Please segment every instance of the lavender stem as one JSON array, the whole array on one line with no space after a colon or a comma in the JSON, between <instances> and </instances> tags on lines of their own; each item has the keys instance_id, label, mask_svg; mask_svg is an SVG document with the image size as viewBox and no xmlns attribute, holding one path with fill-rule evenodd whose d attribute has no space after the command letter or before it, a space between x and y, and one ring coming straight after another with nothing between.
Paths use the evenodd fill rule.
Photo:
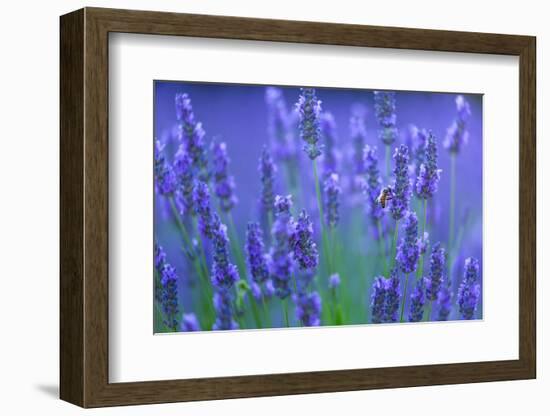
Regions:
<instances>
[{"instance_id":1,"label":"lavender stem","mask_svg":"<svg viewBox=\"0 0 550 416\"><path fill-rule=\"evenodd\" d=\"M427 199L423 199L423 214L422 229L422 233L420 234L423 238L425 231L426 227L427 207ZM421 253L420 255L419 262L419 267L417 268L416 275L417 279L422 278L423 274L424 258L425 253Z\"/></svg>"},{"instance_id":2,"label":"lavender stem","mask_svg":"<svg viewBox=\"0 0 550 416\"><path fill-rule=\"evenodd\" d=\"M323 246L323 256L326 260L327 267L329 276L332 272L332 267L330 258L329 245L325 231L324 219L323 206L321 198L320 185L318 176L316 158L313 161L313 171L314 175L315 189L320 217L321 230Z\"/></svg>"},{"instance_id":3,"label":"lavender stem","mask_svg":"<svg viewBox=\"0 0 550 416\"><path fill-rule=\"evenodd\" d=\"M400 322L404 322L403 319L404 315L405 303L407 294L408 282L410 274L411 273L407 274L406 275L405 282L403 290L402 302L401 305Z\"/></svg>"},{"instance_id":4,"label":"lavender stem","mask_svg":"<svg viewBox=\"0 0 550 416\"><path fill-rule=\"evenodd\" d=\"M454 259L454 229L455 207L455 191L456 169L456 153L452 152L451 151L450 156L451 165L450 170L450 205L449 210L450 214L449 219L449 239L447 247L449 255L448 264L448 278L452 280L452 271Z\"/></svg>"},{"instance_id":5,"label":"lavender stem","mask_svg":"<svg viewBox=\"0 0 550 416\"><path fill-rule=\"evenodd\" d=\"M384 276L388 276L388 265L386 255L386 248L385 239L382 238L383 233L382 224L380 220L381 219L377 219L378 237L379 250L380 252L379 254L382 259L384 267Z\"/></svg>"}]
</instances>

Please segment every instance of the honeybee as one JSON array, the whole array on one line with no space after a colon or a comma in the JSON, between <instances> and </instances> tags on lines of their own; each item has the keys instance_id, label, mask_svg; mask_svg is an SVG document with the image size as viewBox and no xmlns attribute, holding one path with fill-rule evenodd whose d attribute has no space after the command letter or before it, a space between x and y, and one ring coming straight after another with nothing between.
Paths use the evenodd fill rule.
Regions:
<instances>
[{"instance_id":1,"label":"honeybee","mask_svg":"<svg viewBox=\"0 0 550 416\"><path fill-rule=\"evenodd\" d=\"M380 204L383 209L386 207L387 201L391 200L393 197L393 193L390 187L386 187L381 190L380 194L377 198L376 201Z\"/></svg>"}]
</instances>

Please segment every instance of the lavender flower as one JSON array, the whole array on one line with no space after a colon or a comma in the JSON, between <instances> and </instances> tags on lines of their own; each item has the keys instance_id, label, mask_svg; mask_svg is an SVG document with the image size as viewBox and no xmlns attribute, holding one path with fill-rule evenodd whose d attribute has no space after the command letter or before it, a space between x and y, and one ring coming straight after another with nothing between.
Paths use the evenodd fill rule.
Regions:
<instances>
[{"instance_id":1,"label":"lavender flower","mask_svg":"<svg viewBox=\"0 0 550 416\"><path fill-rule=\"evenodd\" d=\"M399 285L399 280L397 276L397 269L392 269L389 280L382 276L375 277L371 297L372 321L374 323L383 323L396 322L399 308L399 303L401 296Z\"/></svg>"},{"instance_id":2,"label":"lavender flower","mask_svg":"<svg viewBox=\"0 0 550 416\"><path fill-rule=\"evenodd\" d=\"M457 114L451 126L447 129L447 133L443 145L450 153L459 153L462 147L468 143L469 133L467 130L467 121L471 113L469 104L462 95L458 95L455 100L457 110Z\"/></svg>"},{"instance_id":3,"label":"lavender flower","mask_svg":"<svg viewBox=\"0 0 550 416\"><path fill-rule=\"evenodd\" d=\"M300 130L301 138L305 141L304 150L312 161L322 154L322 146L319 142L321 133L319 120L321 111L321 101L317 99L314 88L301 88L301 93L296 107L300 115Z\"/></svg>"},{"instance_id":4,"label":"lavender flower","mask_svg":"<svg viewBox=\"0 0 550 416\"><path fill-rule=\"evenodd\" d=\"M426 154L426 148L428 136L428 133L426 129L419 129L416 125L412 124L408 126L405 144L408 146L411 151L410 159L414 167L415 174L418 176L421 165L425 162Z\"/></svg>"},{"instance_id":5,"label":"lavender flower","mask_svg":"<svg viewBox=\"0 0 550 416\"><path fill-rule=\"evenodd\" d=\"M209 179L207 152L205 141L205 133L201 123L196 121L192 106L190 97L185 93L182 94L178 93L175 97L176 114L178 122L178 134L180 139L191 159L195 177L203 181L207 182Z\"/></svg>"},{"instance_id":6,"label":"lavender flower","mask_svg":"<svg viewBox=\"0 0 550 416\"><path fill-rule=\"evenodd\" d=\"M420 251L418 241L418 221L416 215L413 211L410 211L405 218L404 229L405 236L401 239L397 249L396 260L402 272L408 274L416 270L417 262L419 258Z\"/></svg>"},{"instance_id":7,"label":"lavender flower","mask_svg":"<svg viewBox=\"0 0 550 416\"><path fill-rule=\"evenodd\" d=\"M160 276L161 284L163 289L161 299L162 310L164 315L164 322L165 326L175 331L178 325L177 317L179 313L178 305L177 278L175 268L168 263L164 262L160 271Z\"/></svg>"},{"instance_id":8,"label":"lavender flower","mask_svg":"<svg viewBox=\"0 0 550 416\"><path fill-rule=\"evenodd\" d=\"M367 208L368 214L375 223L377 221L382 217L384 212L377 200L378 197L381 191L381 187L382 181L378 167L377 148L365 145L363 152L363 159L366 172L366 180L364 190L367 201Z\"/></svg>"},{"instance_id":9,"label":"lavender flower","mask_svg":"<svg viewBox=\"0 0 550 416\"><path fill-rule=\"evenodd\" d=\"M436 300L441 287L442 282L444 277L443 275L446 261L445 250L438 241L432 248L430 263L430 270L429 275L427 281L427 286L426 293L428 300L432 301Z\"/></svg>"},{"instance_id":10,"label":"lavender flower","mask_svg":"<svg viewBox=\"0 0 550 416\"><path fill-rule=\"evenodd\" d=\"M212 227L213 258L212 273L211 279L212 284L215 288L229 290L239 279L238 271L235 265L230 263L228 246L229 242L227 235L227 227L221 223L217 214L213 215L211 227Z\"/></svg>"},{"instance_id":11,"label":"lavender flower","mask_svg":"<svg viewBox=\"0 0 550 416\"><path fill-rule=\"evenodd\" d=\"M180 209L180 213L183 215L193 214L193 182L192 161L185 149L184 145L180 145L177 152L176 152L173 165L178 184L176 197L176 201Z\"/></svg>"},{"instance_id":12,"label":"lavender flower","mask_svg":"<svg viewBox=\"0 0 550 416\"><path fill-rule=\"evenodd\" d=\"M416 192L420 199L430 199L437 191L440 178L441 170L437 168L437 146L435 138L431 131L428 134L425 154L426 158L425 162L420 165L416 185Z\"/></svg>"},{"instance_id":13,"label":"lavender flower","mask_svg":"<svg viewBox=\"0 0 550 416\"><path fill-rule=\"evenodd\" d=\"M201 234L210 239L213 239L213 224L212 226L213 219L210 202L210 195L208 185L200 180L195 183L193 194L193 203L199 222L199 227Z\"/></svg>"},{"instance_id":14,"label":"lavender flower","mask_svg":"<svg viewBox=\"0 0 550 416\"><path fill-rule=\"evenodd\" d=\"M340 286L341 282L340 275L337 273L333 273L329 278L328 285L329 289L334 290L338 288Z\"/></svg>"},{"instance_id":15,"label":"lavender flower","mask_svg":"<svg viewBox=\"0 0 550 416\"><path fill-rule=\"evenodd\" d=\"M276 219L272 227L272 235L273 245L271 249L269 266L276 295L282 299L288 297L291 292L290 285L290 280L293 267L293 259L291 251L290 240L293 230L290 208L292 204L290 195L285 197L277 195L274 203Z\"/></svg>"},{"instance_id":16,"label":"lavender flower","mask_svg":"<svg viewBox=\"0 0 550 416\"><path fill-rule=\"evenodd\" d=\"M172 168L167 162L163 153L164 149L164 145L158 140L155 141L154 156L154 167L156 190L162 195L172 195L176 188L176 177Z\"/></svg>"},{"instance_id":17,"label":"lavender flower","mask_svg":"<svg viewBox=\"0 0 550 416\"><path fill-rule=\"evenodd\" d=\"M297 220L292 235L291 233L290 243L293 254L301 270L312 271L317 267L319 259L317 247L313 239L313 225L305 210L302 210Z\"/></svg>"},{"instance_id":18,"label":"lavender flower","mask_svg":"<svg viewBox=\"0 0 550 416\"><path fill-rule=\"evenodd\" d=\"M229 158L227 154L227 146L225 142L215 143L213 147L213 173L215 185L215 192L220 202L220 207L223 212L228 212L236 205L237 199L234 193L235 186L234 179L228 172Z\"/></svg>"},{"instance_id":19,"label":"lavender flower","mask_svg":"<svg viewBox=\"0 0 550 416\"><path fill-rule=\"evenodd\" d=\"M429 233L428 232L424 232L424 235L420 237L419 238L418 243L419 249L419 253L420 255L424 255L425 254L430 243L429 237Z\"/></svg>"},{"instance_id":20,"label":"lavender flower","mask_svg":"<svg viewBox=\"0 0 550 416\"><path fill-rule=\"evenodd\" d=\"M154 249L154 264L155 270L159 277L155 277L155 285L154 292L155 300L160 304L162 301L163 287L161 282L160 275L166 261L166 254L161 246L155 240Z\"/></svg>"},{"instance_id":21,"label":"lavender flower","mask_svg":"<svg viewBox=\"0 0 550 416\"><path fill-rule=\"evenodd\" d=\"M440 289L437 299L437 303L439 307L438 315L437 320L440 321L444 321L448 320L449 315L451 311L451 306L452 294L450 288L446 285Z\"/></svg>"},{"instance_id":22,"label":"lavender flower","mask_svg":"<svg viewBox=\"0 0 550 416\"><path fill-rule=\"evenodd\" d=\"M467 320L473 319L474 314L477 308L477 304L481 293L480 286L477 282L479 274L479 263L477 259L470 257L465 260L463 280L458 290L457 302L459 307L459 311L462 317Z\"/></svg>"},{"instance_id":23,"label":"lavender flower","mask_svg":"<svg viewBox=\"0 0 550 416\"><path fill-rule=\"evenodd\" d=\"M275 198L274 193L274 176L277 170L270 153L264 146L260 160L259 166L258 168L262 186L260 203L265 213L269 213L273 211Z\"/></svg>"},{"instance_id":24,"label":"lavender flower","mask_svg":"<svg viewBox=\"0 0 550 416\"><path fill-rule=\"evenodd\" d=\"M377 276L374 280L372 288L371 301L372 323L381 323L385 322L385 311L386 289L386 279L382 276Z\"/></svg>"},{"instance_id":25,"label":"lavender flower","mask_svg":"<svg viewBox=\"0 0 550 416\"><path fill-rule=\"evenodd\" d=\"M409 152L408 147L404 145L400 145L398 149L396 147L393 157L395 164L393 172L394 174L394 183L392 189L393 197L390 201L390 211L394 220L398 221L402 218L408 210L411 197L411 182L408 174Z\"/></svg>"},{"instance_id":26,"label":"lavender flower","mask_svg":"<svg viewBox=\"0 0 550 416\"><path fill-rule=\"evenodd\" d=\"M327 177L339 170L339 160L340 156L336 147L337 138L336 127L336 123L333 115L329 112L322 112L320 119L320 127L324 145L325 147L323 155L323 175Z\"/></svg>"},{"instance_id":27,"label":"lavender flower","mask_svg":"<svg viewBox=\"0 0 550 416\"><path fill-rule=\"evenodd\" d=\"M193 313L184 313L181 320L180 327L180 331L185 332L191 332L200 331L201 329L200 325L195 314Z\"/></svg>"},{"instance_id":28,"label":"lavender flower","mask_svg":"<svg viewBox=\"0 0 550 416\"><path fill-rule=\"evenodd\" d=\"M367 138L365 118L366 114L366 109L362 104L353 105L350 121L350 132L353 150L353 172L355 176L353 185L357 188L358 182L362 182L365 171L364 156L364 150L365 142Z\"/></svg>"},{"instance_id":29,"label":"lavender flower","mask_svg":"<svg viewBox=\"0 0 550 416\"><path fill-rule=\"evenodd\" d=\"M398 136L398 132L396 126L396 115L395 92L374 91L375 114L381 128L379 131L379 137L385 145L389 145L393 144Z\"/></svg>"},{"instance_id":30,"label":"lavender flower","mask_svg":"<svg viewBox=\"0 0 550 416\"><path fill-rule=\"evenodd\" d=\"M425 278L420 278L416 283L415 287L411 295L410 300L409 322L419 322L422 320L424 313L424 306L426 301L425 290Z\"/></svg>"},{"instance_id":31,"label":"lavender flower","mask_svg":"<svg viewBox=\"0 0 550 416\"><path fill-rule=\"evenodd\" d=\"M268 133L271 139L272 147L278 160L287 162L295 158L296 152L290 126L290 117L288 113L286 103L281 89L269 86L266 90L265 98L268 110Z\"/></svg>"},{"instance_id":32,"label":"lavender flower","mask_svg":"<svg viewBox=\"0 0 550 416\"><path fill-rule=\"evenodd\" d=\"M162 246L158 244L159 243L155 241L154 248L154 266L155 268L159 273L162 268L162 267L166 262L166 254Z\"/></svg>"},{"instance_id":33,"label":"lavender flower","mask_svg":"<svg viewBox=\"0 0 550 416\"><path fill-rule=\"evenodd\" d=\"M239 277L236 266L230 262L228 244L227 229L225 225L221 223L217 213L212 216L211 232L212 230L213 255L213 259L211 281L215 291L213 301L216 314L216 320L213 326L213 330L223 330L236 329L238 326L233 319L234 312L233 303L233 288Z\"/></svg>"},{"instance_id":34,"label":"lavender flower","mask_svg":"<svg viewBox=\"0 0 550 416\"><path fill-rule=\"evenodd\" d=\"M305 326L320 326L320 316L322 305L321 297L316 291L311 293L305 293L296 295L296 318Z\"/></svg>"},{"instance_id":35,"label":"lavender flower","mask_svg":"<svg viewBox=\"0 0 550 416\"><path fill-rule=\"evenodd\" d=\"M323 194L324 198L325 220L328 226L332 228L338 224L339 218L339 196L341 192L341 189L339 185L339 178L336 173L332 173L325 179L324 184L324 190Z\"/></svg>"},{"instance_id":36,"label":"lavender flower","mask_svg":"<svg viewBox=\"0 0 550 416\"><path fill-rule=\"evenodd\" d=\"M267 257L264 252L264 246L261 228L258 223L249 222L247 226L246 243L245 248L251 277L254 283L259 285L265 282L269 277L269 273L267 261Z\"/></svg>"},{"instance_id":37,"label":"lavender flower","mask_svg":"<svg viewBox=\"0 0 550 416\"><path fill-rule=\"evenodd\" d=\"M230 330L237 329L238 325L233 318L234 313L233 300L234 296L232 291L225 289L217 291L214 295L213 301L216 314L216 319L212 328L214 330Z\"/></svg>"},{"instance_id":38,"label":"lavender flower","mask_svg":"<svg viewBox=\"0 0 550 416\"><path fill-rule=\"evenodd\" d=\"M390 273L390 278L386 280L386 295L384 311L385 318L385 322L396 322L399 308L401 295L399 286L400 284L399 279L397 275L397 269L394 268Z\"/></svg>"}]
</instances>

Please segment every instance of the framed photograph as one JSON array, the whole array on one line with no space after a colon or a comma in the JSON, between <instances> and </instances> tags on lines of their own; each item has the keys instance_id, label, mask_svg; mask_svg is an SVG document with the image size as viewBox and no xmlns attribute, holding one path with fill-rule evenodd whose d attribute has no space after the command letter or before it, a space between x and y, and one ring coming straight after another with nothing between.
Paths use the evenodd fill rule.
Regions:
<instances>
[{"instance_id":1,"label":"framed photograph","mask_svg":"<svg viewBox=\"0 0 550 416\"><path fill-rule=\"evenodd\" d=\"M535 37L89 8L61 16L61 352L61 399L85 407L92 407L524 379L536 377L535 288L536 209L535 86Z\"/></svg>"}]
</instances>

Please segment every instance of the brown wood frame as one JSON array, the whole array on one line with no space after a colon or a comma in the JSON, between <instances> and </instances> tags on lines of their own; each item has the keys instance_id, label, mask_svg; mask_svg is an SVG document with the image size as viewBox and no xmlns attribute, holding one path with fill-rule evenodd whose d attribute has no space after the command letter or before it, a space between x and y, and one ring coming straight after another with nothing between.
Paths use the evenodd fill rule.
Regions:
<instances>
[{"instance_id":1,"label":"brown wood frame","mask_svg":"<svg viewBox=\"0 0 550 416\"><path fill-rule=\"evenodd\" d=\"M85 407L92 407L327 392L536 378L536 46L536 37L290 21L91 8L85 8L63 16L60 20L61 112L60 280L60 395L63 400ZM109 383L108 374L108 38L109 32L116 32L357 46L508 55L518 56L520 68L520 143L520 196L519 334L519 360L281 374L126 383Z\"/></svg>"}]
</instances>

